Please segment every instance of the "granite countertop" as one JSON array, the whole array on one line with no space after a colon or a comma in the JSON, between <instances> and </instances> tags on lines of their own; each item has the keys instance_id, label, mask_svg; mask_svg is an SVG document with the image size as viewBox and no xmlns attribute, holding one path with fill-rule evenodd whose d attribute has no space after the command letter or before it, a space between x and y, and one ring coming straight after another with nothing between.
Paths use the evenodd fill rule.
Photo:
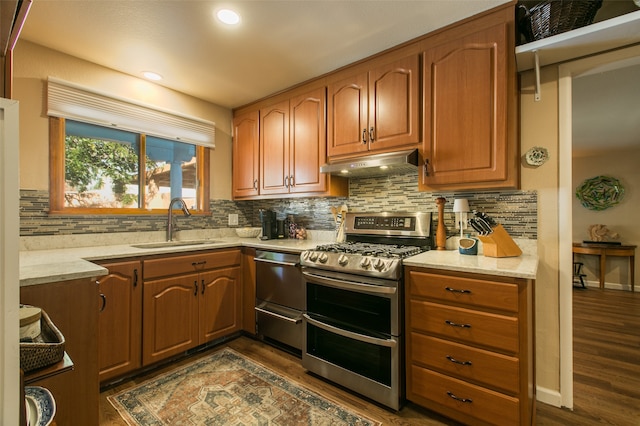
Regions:
<instances>
[{"instance_id":1,"label":"granite countertop","mask_svg":"<svg viewBox=\"0 0 640 426\"><path fill-rule=\"evenodd\" d=\"M76 237L58 238L24 238L21 243L19 277L21 286L33 285L84 278L95 278L108 274L107 269L92 262L98 260L110 260L164 254L177 254L205 250L244 246L265 249L284 250L294 252L301 252L326 242L325 235L321 235L317 238L304 240L287 239L283 240L262 240L255 238L240 238L236 236L220 234L213 235L185 233L175 240L180 241L188 240L209 241L201 244L156 248L137 248L132 245L161 241L155 233L139 233L134 239L129 235L114 235L100 239L94 236L83 238Z\"/></svg>"},{"instance_id":2,"label":"granite countertop","mask_svg":"<svg viewBox=\"0 0 640 426\"><path fill-rule=\"evenodd\" d=\"M179 241L208 240L203 244L155 248L138 248L131 245L136 244L162 241L162 233L112 234L100 237L95 235L39 238L26 237L21 240L20 263L20 285L25 286L85 278L96 278L107 274L108 270L92 262L98 260L111 260L165 254L177 254L212 249L247 246L252 248L300 252L331 241L334 235L332 231L309 231L309 239L303 240L286 239L282 240L262 240L255 238L238 238L233 230L205 232L201 231L184 231L175 239ZM459 254L456 249L440 251L436 250L428 251L404 260L405 265L529 279L536 279L538 260L535 250L536 241L532 240L518 242L523 250L523 255L511 258L496 258L486 257L481 254L472 256Z\"/></svg>"},{"instance_id":3,"label":"granite countertop","mask_svg":"<svg viewBox=\"0 0 640 426\"><path fill-rule=\"evenodd\" d=\"M487 257L483 255L462 255L456 250L446 250L442 251L432 250L408 258L403 260L404 266L412 266L434 268L445 270L461 272L479 273L489 275L504 276L528 279L536 279L538 260L537 255L525 254L517 257L501 258Z\"/></svg>"}]
</instances>

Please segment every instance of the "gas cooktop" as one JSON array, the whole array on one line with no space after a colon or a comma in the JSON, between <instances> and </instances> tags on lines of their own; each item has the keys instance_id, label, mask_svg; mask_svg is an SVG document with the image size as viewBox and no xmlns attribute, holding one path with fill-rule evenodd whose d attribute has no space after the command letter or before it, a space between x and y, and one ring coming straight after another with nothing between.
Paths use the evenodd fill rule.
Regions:
<instances>
[{"instance_id":1,"label":"gas cooktop","mask_svg":"<svg viewBox=\"0 0 640 426\"><path fill-rule=\"evenodd\" d=\"M314 250L321 252L343 253L356 254L367 256L389 258L396 258L401 259L423 252L422 248L418 246L408 246L388 244L379 244L359 242L347 242L343 243L335 243L316 246Z\"/></svg>"}]
</instances>

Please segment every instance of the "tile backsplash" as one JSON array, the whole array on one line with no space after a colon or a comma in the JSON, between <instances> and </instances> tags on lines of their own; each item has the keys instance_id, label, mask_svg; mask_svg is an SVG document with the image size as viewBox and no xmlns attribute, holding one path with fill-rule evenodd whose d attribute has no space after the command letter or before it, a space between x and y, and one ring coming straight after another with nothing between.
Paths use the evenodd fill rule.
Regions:
<instances>
[{"instance_id":1,"label":"tile backsplash","mask_svg":"<svg viewBox=\"0 0 640 426\"><path fill-rule=\"evenodd\" d=\"M437 220L436 197L446 197L444 221L449 235L459 234L452 210L454 198L467 198L472 209L485 212L503 225L514 238L537 239L537 192L530 191L437 192L418 192L416 175L392 175L383 177L350 179L349 197L333 198L295 198L239 201L225 200L211 200L211 215L186 217L176 214L177 230L184 230L210 228L228 228L228 214L238 214L240 226L259 226L258 210L262 208L275 210L279 219L293 213L296 222L312 230L332 230L334 225L330 207L346 204L350 211L369 212L392 211L433 211L433 221ZM166 226L166 215L48 215L49 197L48 191L20 190L20 236L27 236L154 231L164 230Z\"/></svg>"}]
</instances>

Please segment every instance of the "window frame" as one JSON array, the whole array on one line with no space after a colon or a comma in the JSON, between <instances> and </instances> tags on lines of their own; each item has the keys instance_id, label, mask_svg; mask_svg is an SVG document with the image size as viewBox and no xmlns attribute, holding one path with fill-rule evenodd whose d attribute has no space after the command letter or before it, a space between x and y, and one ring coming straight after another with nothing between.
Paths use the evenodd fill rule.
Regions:
<instances>
[{"instance_id":1,"label":"window frame","mask_svg":"<svg viewBox=\"0 0 640 426\"><path fill-rule=\"evenodd\" d=\"M65 118L49 117L49 176L50 186L49 195L50 201L49 214L82 215L166 215L167 209L121 208L92 208L64 207L65 169ZM210 214L210 169L209 165L210 149L201 145L193 144L196 148L197 178L198 182L196 192L197 203L196 210L191 213L197 215L205 215ZM139 173L140 179L139 183L140 197L144 197L145 183L145 173ZM146 134L139 132L140 138L140 146L144 149L146 142ZM140 156L139 170L145 170L144 156Z\"/></svg>"}]
</instances>

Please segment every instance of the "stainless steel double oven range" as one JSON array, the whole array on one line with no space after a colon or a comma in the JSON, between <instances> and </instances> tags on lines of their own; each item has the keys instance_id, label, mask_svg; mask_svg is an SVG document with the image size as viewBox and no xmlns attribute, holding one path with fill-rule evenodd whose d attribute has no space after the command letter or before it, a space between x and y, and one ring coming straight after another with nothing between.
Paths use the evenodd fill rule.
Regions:
<instances>
[{"instance_id":1,"label":"stainless steel double oven range","mask_svg":"<svg viewBox=\"0 0 640 426\"><path fill-rule=\"evenodd\" d=\"M302 253L300 257L306 294L306 302L303 323L302 365L309 371L398 411L404 398L403 287L403 274L402 259L429 249L431 242L431 213L348 213L345 225L346 242L322 245Z\"/></svg>"}]
</instances>

